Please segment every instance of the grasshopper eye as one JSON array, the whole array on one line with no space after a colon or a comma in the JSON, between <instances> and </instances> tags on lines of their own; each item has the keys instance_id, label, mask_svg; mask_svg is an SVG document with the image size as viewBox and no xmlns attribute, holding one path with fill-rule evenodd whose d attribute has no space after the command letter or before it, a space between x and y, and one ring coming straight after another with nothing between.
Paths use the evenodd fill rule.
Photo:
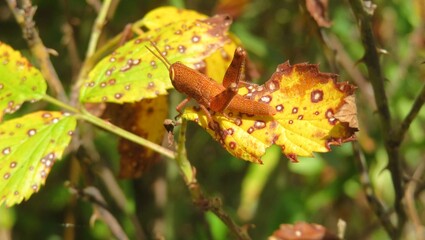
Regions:
<instances>
[{"instance_id":1,"label":"grasshopper eye","mask_svg":"<svg viewBox=\"0 0 425 240\"><path fill-rule=\"evenodd\" d=\"M175 71L173 66L170 66L169 71L169 76L171 81L174 81L175 77Z\"/></svg>"}]
</instances>

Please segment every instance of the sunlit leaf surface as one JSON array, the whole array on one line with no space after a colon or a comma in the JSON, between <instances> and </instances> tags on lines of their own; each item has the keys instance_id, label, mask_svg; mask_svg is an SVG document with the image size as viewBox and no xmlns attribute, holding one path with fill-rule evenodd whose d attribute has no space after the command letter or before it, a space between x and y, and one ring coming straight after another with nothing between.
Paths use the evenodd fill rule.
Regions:
<instances>
[{"instance_id":1,"label":"sunlit leaf surface","mask_svg":"<svg viewBox=\"0 0 425 240\"><path fill-rule=\"evenodd\" d=\"M22 117L7 121L0 125L0 205L4 203L9 206L19 203L23 200L29 198L33 193L38 191L43 183L44 184L49 173L56 160L61 158L64 150L68 145L76 125L76 118L67 114L55 112L42 111L26 115Z\"/></svg>"},{"instance_id":2,"label":"sunlit leaf surface","mask_svg":"<svg viewBox=\"0 0 425 240\"><path fill-rule=\"evenodd\" d=\"M204 58L208 56L223 45L228 39L226 33L231 22L226 16L218 16L200 20L192 18L182 18L180 13L173 8L167 14L171 18L176 14L176 21L170 22L164 25L158 26L154 24L155 28L142 34L122 46L99 62L96 66L89 74L88 78L82 86L80 96L80 101L85 102L113 102L118 103L131 102L135 102L145 98L153 98L159 95L168 93L166 90L172 88L168 71L164 65L157 57L147 50L146 46L152 47L150 41L155 42L161 53L164 56L172 63L179 61L194 68L200 68Z\"/></svg>"},{"instance_id":3,"label":"sunlit leaf surface","mask_svg":"<svg viewBox=\"0 0 425 240\"><path fill-rule=\"evenodd\" d=\"M354 139L354 133L357 129L355 105L352 96L355 88L347 83L337 83L336 75L323 73L319 73L317 65L309 64L297 64L291 66L288 62L278 66L271 79L261 86L253 85L240 88L239 94L252 100L272 106L278 112L273 116L251 116L237 112L225 112L229 118L220 113L212 113L212 119L220 128L213 131L208 125L208 119L204 111L197 108L187 108L183 115L184 118L195 121L204 128L234 156L250 161L260 163L266 149L273 144L279 145L286 156L293 161L297 161L297 156L312 156L313 152L329 152L331 144L340 144ZM356 123L349 125L348 121ZM344 109L342 115L340 109ZM338 118L341 114L344 118Z\"/></svg>"},{"instance_id":4,"label":"sunlit leaf surface","mask_svg":"<svg viewBox=\"0 0 425 240\"><path fill-rule=\"evenodd\" d=\"M12 113L19 109L23 102L28 101L35 101L40 99L46 92L46 84L44 79L39 70L32 66L30 62L17 51L13 50L10 46L0 41L0 118L0 123L2 120L5 113Z\"/></svg>"}]
</instances>

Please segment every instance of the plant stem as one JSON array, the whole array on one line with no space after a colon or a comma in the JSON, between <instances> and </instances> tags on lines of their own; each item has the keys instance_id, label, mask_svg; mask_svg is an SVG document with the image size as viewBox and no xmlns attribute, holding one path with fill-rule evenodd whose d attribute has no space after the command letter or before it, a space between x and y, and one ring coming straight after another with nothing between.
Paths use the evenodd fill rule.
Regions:
<instances>
[{"instance_id":1,"label":"plant stem","mask_svg":"<svg viewBox=\"0 0 425 240\"><path fill-rule=\"evenodd\" d=\"M79 110L48 95L44 95L42 100L44 100L58 106L71 112L77 114L78 117L91 123L95 125L118 135L124 138L146 147L151 149L169 158L174 159L176 154L168 149L147 140L139 136L127 131L112 124L91 114L85 110Z\"/></svg>"},{"instance_id":2,"label":"plant stem","mask_svg":"<svg viewBox=\"0 0 425 240\"><path fill-rule=\"evenodd\" d=\"M42 99L43 100L48 102L59 107L67 110L73 113L81 113L79 112L81 111L76 108L61 101L46 94L45 94Z\"/></svg>"},{"instance_id":3,"label":"plant stem","mask_svg":"<svg viewBox=\"0 0 425 240\"><path fill-rule=\"evenodd\" d=\"M397 230L395 234L390 236L396 239L398 239L405 223L406 215L402 205L402 200L404 195L404 191L402 177L402 167L399 150L399 145L394 140L394 133L391 122L392 118L390 112L387 98L385 90L384 79L379 61L379 57L375 40L370 22L370 14L365 9L364 2L361 0L349 0L351 7L358 22L362 42L365 49L365 53L363 60L368 70L369 80L371 82L373 89L382 131L383 138L388 157L388 168L391 173L392 180L395 192L395 199L394 208L397 214L398 220Z\"/></svg>"},{"instance_id":4,"label":"plant stem","mask_svg":"<svg viewBox=\"0 0 425 240\"><path fill-rule=\"evenodd\" d=\"M376 214L382 225L391 236L396 232L395 228L391 222L389 218L389 213L388 211L376 195L369 177L369 171L364 154L361 149L358 142L352 142L352 146L354 154L356 159L360 174L360 181L362 185L367 200L370 206Z\"/></svg>"},{"instance_id":5,"label":"plant stem","mask_svg":"<svg viewBox=\"0 0 425 240\"><path fill-rule=\"evenodd\" d=\"M412 106L412 107L407 115L404 119L400 126L400 128L396 135L397 138L400 144L403 140L405 135L411 124L418 114L420 110L425 103L425 85L424 85L415 100Z\"/></svg>"},{"instance_id":6,"label":"plant stem","mask_svg":"<svg viewBox=\"0 0 425 240\"><path fill-rule=\"evenodd\" d=\"M94 51L95 52L98 41L99 38L102 32L103 27L106 23L106 19L109 8L111 5L112 0L104 0L99 13L92 27L92 32L86 54L86 58L88 58L93 55Z\"/></svg>"},{"instance_id":7,"label":"plant stem","mask_svg":"<svg viewBox=\"0 0 425 240\"><path fill-rule=\"evenodd\" d=\"M174 159L175 157L175 153L166 148L149 141L139 136L127 131L112 124L91 114L83 109L81 114L79 114L79 117L99 127L116 134L124 138L134 142L138 144L151 149L169 158Z\"/></svg>"},{"instance_id":8,"label":"plant stem","mask_svg":"<svg viewBox=\"0 0 425 240\"><path fill-rule=\"evenodd\" d=\"M196 170L190 164L187 158L185 144L185 137L187 124L187 120L183 119L182 118L182 122L178 142L178 147L176 159L178 166L188 188L190 192L193 203L205 211L210 211L218 217L228 228L231 232L235 235L236 239L247 240L251 239L247 231L247 227L241 227L236 224L232 219L223 209L221 200L218 198L214 198L210 199L205 196L199 184L196 179Z\"/></svg>"},{"instance_id":9,"label":"plant stem","mask_svg":"<svg viewBox=\"0 0 425 240\"><path fill-rule=\"evenodd\" d=\"M47 81L54 96L58 96L60 100L66 101L67 99L64 89L55 70L51 61L50 60L48 48L46 48L43 42L40 37L35 23L33 19L36 9L32 4L30 0L23 1L22 5L22 9L18 8L16 1L12 0L7 0L8 5L14 16L17 22L20 26L22 30L24 39L25 39L32 53L36 58L40 66L41 73Z\"/></svg>"}]
</instances>

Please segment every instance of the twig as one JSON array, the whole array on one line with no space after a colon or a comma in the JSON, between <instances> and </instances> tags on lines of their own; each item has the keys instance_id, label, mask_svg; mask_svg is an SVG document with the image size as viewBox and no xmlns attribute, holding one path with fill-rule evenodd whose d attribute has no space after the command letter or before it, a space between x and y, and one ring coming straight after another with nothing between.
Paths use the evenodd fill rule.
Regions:
<instances>
[{"instance_id":1,"label":"twig","mask_svg":"<svg viewBox=\"0 0 425 240\"><path fill-rule=\"evenodd\" d=\"M86 199L93 204L94 209L95 211L90 220L92 224L96 218L100 218L104 221L106 225L108 225L111 231L117 239L124 240L129 239L115 217L113 215L108 208L105 200L98 189L94 187L87 187L83 189L76 189L71 186L70 189L73 193L82 198Z\"/></svg>"},{"instance_id":2,"label":"twig","mask_svg":"<svg viewBox=\"0 0 425 240\"><path fill-rule=\"evenodd\" d=\"M394 208L397 214L398 222L395 235L390 236L397 239L401 235L402 229L405 223L406 214L402 205L402 200L404 195L402 175L402 167L399 150L399 145L394 140L394 133L391 122L391 116L386 95L384 81L384 77L382 73L376 44L370 22L370 15L366 10L362 0L348 0L356 18L360 29L362 43L365 49L365 53L363 60L368 70L369 80L373 87L375 100L377 107L383 137L389 161L388 162L388 168L391 173L392 180L395 192L395 197Z\"/></svg>"},{"instance_id":3,"label":"twig","mask_svg":"<svg viewBox=\"0 0 425 240\"><path fill-rule=\"evenodd\" d=\"M413 175L411 180L407 185L405 195L405 199L407 216L409 217L413 224L415 229L416 237L417 240L424 240L425 238L425 228L422 224L420 219L418 215L418 210L416 209L415 202L415 193L418 183L417 181L421 178L425 171L425 159L422 159L421 163L419 165Z\"/></svg>"},{"instance_id":4,"label":"twig","mask_svg":"<svg viewBox=\"0 0 425 240\"><path fill-rule=\"evenodd\" d=\"M97 44L102 31L104 24L105 26L107 14L113 0L105 0L102 5L95 21L95 22L92 27L92 34L91 34L89 43L88 48L86 54L86 58L88 58L92 56L96 49Z\"/></svg>"},{"instance_id":5,"label":"twig","mask_svg":"<svg viewBox=\"0 0 425 240\"><path fill-rule=\"evenodd\" d=\"M395 141L399 143L400 145L403 140L405 135L411 124L418 114L420 110L425 103L425 85L424 85L415 100L409 112L402 122L399 129L395 135Z\"/></svg>"},{"instance_id":6,"label":"twig","mask_svg":"<svg viewBox=\"0 0 425 240\"><path fill-rule=\"evenodd\" d=\"M49 51L44 45L42 41L36 28L36 25L33 19L36 9L32 4L30 0L26 0L22 5L22 9L18 8L16 0L7 0L8 5L14 16L17 22L22 28L23 36L30 48L32 53L36 58L40 66L42 74L47 81L52 91L52 95L57 96L61 100L65 102L67 101L67 97L65 93L64 89L54 68L49 56Z\"/></svg>"},{"instance_id":7,"label":"twig","mask_svg":"<svg viewBox=\"0 0 425 240\"><path fill-rule=\"evenodd\" d=\"M394 236L396 230L389 218L389 213L388 211L381 202L376 195L371 183L369 176L369 172L364 155L358 143L359 142L352 142L352 146L355 158L359 168L360 172L360 181L363 187L366 198L378 219L379 219L382 225L386 230L390 236Z\"/></svg>"},{"instance_id":8,"label":"twig","mask_svg":"<svg viewBox=\"0 0 425 240\"><path fill-rule=\"evenodd\" d=\"M242 227L238 226L227 213L223 210L221 200L218 198L208 199L203 193L201 188L196 179L196 170L191 167L190 163L187 158L186 153L185 142L185 138L187 123L186 119L182 119L181 129L180 130L178 142L178 147L176 159L178 166L180 169L186 184L190 192L193 203L205 211L210 211L222 220L222 221L234 235L235 235L236 239L247 240L251 239L247 231L247 226Z\"/></svg>"}]
</instances>

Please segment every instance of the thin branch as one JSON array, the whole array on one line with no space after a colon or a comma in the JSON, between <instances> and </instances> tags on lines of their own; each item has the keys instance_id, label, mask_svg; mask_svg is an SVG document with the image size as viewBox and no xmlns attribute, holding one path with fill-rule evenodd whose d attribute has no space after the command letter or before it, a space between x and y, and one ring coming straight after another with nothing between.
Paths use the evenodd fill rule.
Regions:
<instances>
[{"instance_id":1,"label":"thin branch","mask_svg":"<svg viewBox=\"0 0 425 240\"><path fill-rule=\"evenodd\" d=\"M80 159L85 161L85 164L89 164L91 170L97 175L102 182L112 199L122 212L125 213L132 223L135 229L136 239L146 239L146 235L136 215L128 206L128 201L124 193L118 183L111 170L101 163L99 154L97 152L94 148L92 141L84 142L84 148L80 148L78 153ZM94 151L83 151L90 147Z\"/></svg>"},{"instance_id":2,"label":"thin branch","mask_svg":"<svg viewBox=\"0 0 425 240\"><path fill-rule=\"evenodd\" d=\"M185 138L187 123L186 119L182 119L182 122L178 142L178 147L176 159L179 168L187 186L190 192L193 203L205 211L210 211L222 220L222 221L234 235L235 235L236 239L247 240L251 239L248 233L246 226L241 227L237 225L227 213L223 209L221 200L218 198L214 198L210 199L205 196L201 188L196 179L196 170L191 165L187 158L186 153L185 142Z\"/></svg>"},{"instance_id":3,"label":"thin branch","mask_svg":"<svg viewBox=\"0 0 425 240\"><path fill-rule=\"evenodd\" d=\"M22 30L23 36L31 50L32 54L36 57L41 69L40 69L42 74L47 81L50 87L53 96L57 96L61 100L65 102L67 101L67 97L65 93L64 89L54 68L49 56L49 50L45 46L40 37L35 24L33 17L36 11L36 7L32 6L31 0L25 0L21 10L17 5L16 0L7 0L8 5L14 16L17 22L20 26Z\"/></svg>"},{"instance_id":4,"label":"thin branch","mask_svg":"<svg viewBox=\"0 0 425 240\"><path fill-rule=\"evenodd\" d=\"M415 205L415 192L418 184L418 180L422 177L425 171L425 159L422 159L422 160L413 175L411 180L407 185L406 189L405 196L406 209L407 215L411 221L413 223L416 235L416 239L419 240L424 240L425 238L425 228L420 219L418 215L418 211Z\"/></svg>"},{"instance_id":5,"label":"thin branch","mask_svg":"<svg viewBox=\"0 0 425 240\"><path fill-rule=\"evenodd\" d=\"M93 204L94 209L94 213L90 220L92 225L97 218L104 220L104 222L110 229L117 239L123 239L121 240L129 239L123 229L108 208L105 200L98 189L94 187L87 187L83 189L76 189L71 186L70 189L74 194L82 198L86 199Z\"/></svg>"},{"instance_id":6,"label":"thin branch","mask_svg":"<svg viewBox=\"0 0 425 240\"><path fill-rule=\"evenodd\" d=\"M395 140L401 144L403 140L405 135L411 124L418 114L420 110L425 103L425 85L424 85L415 100L409 112L402 122L400 126L399 130L396 135L395 134L396 138Z\"/></svg>"},{"instance_id":7,"label":"thin branch","mask_svg":"<svg viewBox=\"0 0 425 240\"><path fill-rule=\"evenodd\" d=\"M399 150L399 145L394 140L394 133L391 122L392 120L385 91L384 78L379 61L379 57L375 40L370 22L371 15L367 12L373 11L372 6L365 6L362 4L373 4L369 1L355 0L349 0L351 7L358 22L362 42L365 49L365 54L363 60L368 70L369 80L373 86L375 100L377 107L383 137L389 161L388 162L388 168L391 173L392 180L395 192L395 197L394 208L397 214L398 220L397 230L395 234L390 236L397 238L401 235L402 229L405 223L406 214L402 205L402 200L404 195L402 175L402 167Z\"/></svg>"},{"instance_id":8,"label":"thin branch","mask_svg":"<svg viewBox=\"0 0 425 240\"><path fill-rule=\"evenodd\" d=\"M102 5L95 21L95 22L92 27L92 34L91 34L89 43L88 48L86 54L86 58L88 58L93 55L96 49L100 35L101 35L103 27L106 23L106 18L108 14L109 9L113 0L105 0Z\"/></svg>"},{"instance_id":9,"label":"thin branch","mask_svg":"<svg viewBox=\"0 0 425 240\"><path fill-rule=\"evenodd\" d=\"M390 236L394 236L396 230L390 220L389 212L381 202L376 195L371 183L369 176L369 172L365 158L365 157L357 142L352 142L352 146L355 158L359 169L360 175L360 181L363 187L366 198L374 212L377 217Z\"/></svg>"}]
</instances>

